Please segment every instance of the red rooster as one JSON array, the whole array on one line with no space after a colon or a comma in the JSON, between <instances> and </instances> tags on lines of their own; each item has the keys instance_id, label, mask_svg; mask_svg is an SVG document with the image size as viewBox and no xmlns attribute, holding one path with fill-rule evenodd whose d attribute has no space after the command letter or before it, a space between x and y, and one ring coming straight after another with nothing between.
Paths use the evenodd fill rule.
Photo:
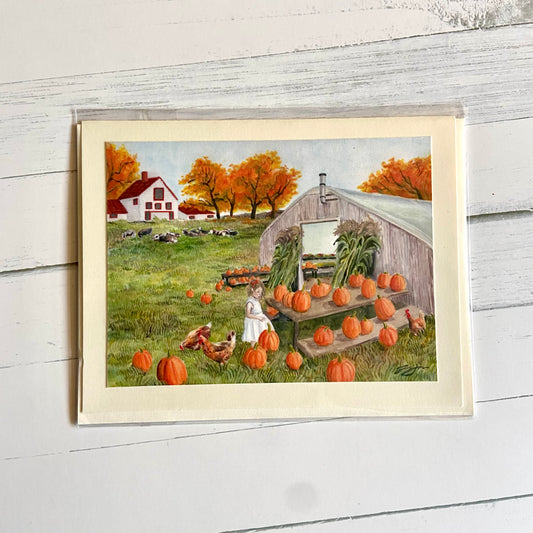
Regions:
<instances>
[{"instance_id":1,"label":"red rooster","mask_svg":"<svg viewBox=\"0 0 533 533\"><path fill-rule=\"evenodd\" d=\"M211 333L211 323L200 327L194 330L189 332L186 337L179 346L181 350L187 349L196 350L200 350L200 336L202 336L206 339L210 337Z\"/></svg>"},{"instance_id":2,"label":"red rooster","mask_svg":"<svg viewBox=\"0 0 533 533\"><path fill-rule=\"evenodd\" d=\"M416 336L422 331L426 329L425 315L423 311L419 311L419 316L415 319L410 315L409 309L405 309L405 314L408 320L411 333Z\"/></svg>"},{"instance_id":3,"label":"red rooster","mask_svg":"<svg viewBox=\"0 0 533 533\"><path fill-rule=\"evenodd\" d=\"M236 343L236 332L233 330L227 334L226 341L216 342L218 343L212 343L206 338L200 334L199 340L204 353L207 357L221 365L225 365L233 353Z\"/></svg>"}]
</instances>

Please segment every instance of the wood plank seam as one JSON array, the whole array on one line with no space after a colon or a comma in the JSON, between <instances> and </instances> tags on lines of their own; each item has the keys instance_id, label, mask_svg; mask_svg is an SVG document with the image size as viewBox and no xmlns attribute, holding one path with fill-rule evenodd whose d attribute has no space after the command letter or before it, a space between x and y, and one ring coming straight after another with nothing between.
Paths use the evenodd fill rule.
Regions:
<instances>
[{"instance_id":1,"label":"wood plank seam","mask_svg":"<svg viewBox=\"0 0 533 533\"><path fill-rule=\"evenodd\" d=\"M359 520L380 517L438 510L484 505L491 505L500 502L533 498L533 493L520 494L487 499L436 505L386 511L356 515L345 516L290 523L233 530L224 530L219 533L247 533L280 530L288 528L301 527L331 523Z\"/></svg>"}]
</instances>

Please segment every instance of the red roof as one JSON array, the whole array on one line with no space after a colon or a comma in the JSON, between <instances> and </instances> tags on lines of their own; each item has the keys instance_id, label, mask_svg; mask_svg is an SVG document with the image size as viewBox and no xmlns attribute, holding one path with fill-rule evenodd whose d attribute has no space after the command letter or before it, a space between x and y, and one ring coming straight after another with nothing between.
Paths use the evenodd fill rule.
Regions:
<instances>
[{"instance_id":1,"label":"red roof","mask_svg":"<svg viewBox=\"0 0 533 533\"><path fill-rule=\"evenodd\" d=\"M176 200L178 200L173 192L164 181L161 177L153 177L145 180L139 179L134 182L123 192L119 198L120 200L130 198L138 197L146 190L158 180L160 179L166 188L172 195Z\"/></svg>"},{"instance_id":2,"label":"red roof","mask_svg":"<svg viewBox=\"0 0 533 533\"><path fill-rule=\"evenodd\" d=\"M107 200L107 214L127 214L127 211L123 204L122 204L120 200L116 199L111 199L113 200Z\"/></svg>"},{"instance_id":3,"label":"red roof","mask_svg":"<svg viewBox=\"0 0 533 533\"><path fill-rule=\"evenodd\" d=\"M192 206L179 206L178 210L187 215L210 214L214 214L214 212L209 210L200 209L200 208Z\"/></svg>"}]
</instances>

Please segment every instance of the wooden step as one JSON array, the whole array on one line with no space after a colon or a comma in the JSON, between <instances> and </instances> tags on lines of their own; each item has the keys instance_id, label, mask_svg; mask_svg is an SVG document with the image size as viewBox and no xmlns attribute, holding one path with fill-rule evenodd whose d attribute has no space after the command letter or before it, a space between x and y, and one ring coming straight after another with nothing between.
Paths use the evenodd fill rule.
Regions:
<instances>
[{"instance_id":1,"label":"wooden step","mask_svg":"<svg viewBox=\"0 0 533 533\"><path fill-rule=\"evenodd\" d=\"M350 339L345 336L341 329L334 330L334 341L331 345L325 346L320 346L315 343L312 337L303 339L297 341L297 349L303 354L311 358L329 354L338 354L344 351L352 349L357 346L368 342L372 342L378 340L380 330L383 328L383 321L377 318L370 319L373 323L374 327L373 331L367 335L360 335L355 339ZM408 326L408 321L404 311L408 308L413 317L418 317L419 312L419 308L409 305L409 306L398 308L392 318L386 321L387 325L400 329Z\"/></svg>"}]
</instances>

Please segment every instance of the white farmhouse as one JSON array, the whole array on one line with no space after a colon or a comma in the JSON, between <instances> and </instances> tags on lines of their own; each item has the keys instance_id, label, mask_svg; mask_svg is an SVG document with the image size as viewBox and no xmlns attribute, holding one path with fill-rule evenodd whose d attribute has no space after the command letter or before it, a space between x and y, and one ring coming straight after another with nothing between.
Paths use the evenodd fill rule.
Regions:
<instances>
[{"instance_id":1,"label":"white farmhouse","mask_svg":"<svg viewBox=\"0 0 533 533\"><path fill-rule=\"evenodd\" d=\"M119 198L127 213L127 222L145 221L149 221L156 217L162 219L175 220L178 209L178 199L161 177L148 178L148 172L143 171L141 175L141 179L136 181L127 189L122 194Z\"/></svg>"}]
</instances>

